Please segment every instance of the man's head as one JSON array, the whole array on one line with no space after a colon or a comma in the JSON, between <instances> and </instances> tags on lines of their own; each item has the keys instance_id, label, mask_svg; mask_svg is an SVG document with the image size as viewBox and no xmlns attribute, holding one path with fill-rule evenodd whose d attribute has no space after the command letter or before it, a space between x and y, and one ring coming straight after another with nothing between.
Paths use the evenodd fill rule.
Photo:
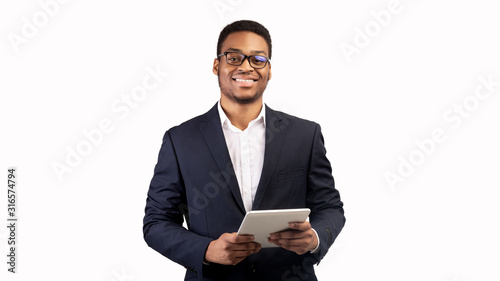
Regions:
<instances>
[{"instance_id":1,"label":"man's head","mask_svg":"<svg viewBox=\"0 0 500 281\"><path fill-rule=\"evenodd\" d=\"M222 97L241 104L250 103L260 100L269 80L271 79L271 66L270 62L272 45L270 36L268 31L265 27L258 23L253 21L244 20L231 23L223 29L220 34L217 46L217 56L214 61L213 70L214 74L218 75L219 84L221 91ZM239 60L242 64L235 63Z\"/></svg>"},{"instance_id":2,"label":"man's head","mask_svg":"<svg viewBox=\"0 0 500 281\"><path fill-rule=\"evenodd\" d=\"M217 55L222 54L222 45L228 36L232 33L244 31L252 32L256 34L261 36L266 42L268 46L268 56L270 60L272 56L272 43L270 34L268 30L264 26L257 22L248 20L241 20L232 23L226 26L220 33L217 45Z\"/></svg>"}]
</instances>

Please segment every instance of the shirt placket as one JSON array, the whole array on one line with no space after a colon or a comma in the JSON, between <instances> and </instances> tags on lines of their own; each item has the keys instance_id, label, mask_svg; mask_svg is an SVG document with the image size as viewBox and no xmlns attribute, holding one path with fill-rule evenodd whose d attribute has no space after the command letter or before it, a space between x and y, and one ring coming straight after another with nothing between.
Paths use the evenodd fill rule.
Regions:
<instances>
[{"instance_id":1,"label":"shirt placket","mask_svg":"<svg viewBox=\"0 0 500 281\"><path fill-rule=\"evenodd\" d=\"M251 181L250 156L250 147L248 129L240 133L240 148L241 170L242 192L242 197L246 211L251 211L253 202L252 196Z\"/></svg>"}]
</instances>

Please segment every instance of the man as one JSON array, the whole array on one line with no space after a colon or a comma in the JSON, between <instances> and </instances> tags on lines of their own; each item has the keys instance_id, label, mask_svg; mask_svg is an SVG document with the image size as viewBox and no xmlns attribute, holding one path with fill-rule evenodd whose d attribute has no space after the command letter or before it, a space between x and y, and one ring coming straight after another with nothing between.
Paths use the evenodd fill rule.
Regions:
<instances>
[{"instance_id":1,"label":"man","mask_svg":"<svg viewBox=\"0 0 500 281\"><path fill-rule=\"evenodd\" d=\"M148 194L144 220L144 237L149 246L165 256L187 268L185 280L271 280L317 280L312 266L320 262L343 227L345 219L339 193L335 188L319 125L271 109L263 104L263 94L271 75L271 63L272 47L270 35L266 28L254 21L237 21L225 27L219 37L213 71L218 77L221 94L220 101L208 112L171 129L166 132ZM253 236L239 236L235 234L248 210L311 208L309 221L290 223L290 230L272 234L269 241L280 247L262 249L260 244L253 242ZM188 229L181 226L185 216Z\"/></svg>"}]
</instances>

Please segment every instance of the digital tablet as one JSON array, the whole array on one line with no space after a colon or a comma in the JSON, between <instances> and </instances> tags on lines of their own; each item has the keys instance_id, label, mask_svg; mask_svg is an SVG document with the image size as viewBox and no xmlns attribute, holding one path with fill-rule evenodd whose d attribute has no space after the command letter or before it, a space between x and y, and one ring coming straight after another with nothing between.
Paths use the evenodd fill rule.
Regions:
<instances>
[{"instance_id":1,"label":"digital tablet","mask_svg":"<svg viewBox=\"0 0 500 281\"><path fill-rule=\"evenodd\" d=\"M237 234L240 235L254 235L256 242L261 244L262 248L279 247L274 244L267 241L271 233L287 230L290 222L301 222L306 221L310 212L310 208L302 208L300 209L286 209L264 210L253 211L247 212Z\"/></svg>"}]
</instances>

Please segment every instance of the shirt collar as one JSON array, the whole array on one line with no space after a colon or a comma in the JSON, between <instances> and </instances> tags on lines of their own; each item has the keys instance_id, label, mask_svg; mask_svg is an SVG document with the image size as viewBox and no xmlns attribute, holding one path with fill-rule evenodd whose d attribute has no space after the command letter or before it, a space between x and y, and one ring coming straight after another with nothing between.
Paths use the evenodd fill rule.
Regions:
<instances>
[{"instance_id":1,"label":"shirt collar","mask_svg":"<svg viewBox=\"0 0 500 281\"><path fill-rule=\"evenodd\" d=\"M227 120L228 124L231 124L230 120L228 118L222 108L219 100L218 105L218 111L220 119L221 125L222 127ZM260 112L256 119L250 121L249 126L262 119L264 127L266 126L265 109L265 104L263 104Z\"/></svg>"}]
</instances>

